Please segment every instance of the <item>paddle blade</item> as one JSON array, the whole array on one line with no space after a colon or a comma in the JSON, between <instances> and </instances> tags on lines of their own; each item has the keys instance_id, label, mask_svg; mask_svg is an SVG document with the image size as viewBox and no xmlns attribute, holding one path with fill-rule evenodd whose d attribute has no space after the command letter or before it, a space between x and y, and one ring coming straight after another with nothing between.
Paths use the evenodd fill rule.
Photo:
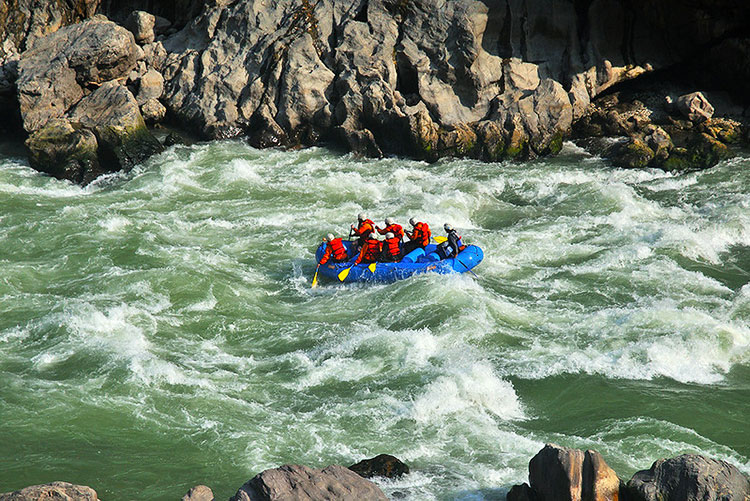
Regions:
<instances>
[{"instance_id":1,"label":"paddle blade","mask_svg":"<svg viewBox=\"0 0 750 501\"><path fill-rule=\"evenodd\" d=\"M319 265L318 268L317 267L312 281L311 288L313 288L317 287L318 279L318 273Z\"/></svg>"},{"instance_id":2,"label":"paddle blade","mask_svg":"<svg viewBox=\"0 0 750 501\"><path fill-rule=\"evenodd\" d=\"M376 268L376 263L373 263L368 266L368 267L371 272L374 273Z\"/></svg>"},{"instance_id":3,"label":"paddle blade","mask_svg":"<svg viewBox=\"0 0 750 501\"><path fill-rule=\"evenodd\" d=\"M350 272L351 268L347 268L343 270L338 274L338 278L342 283L346 279Z\"/></svg>"},{"instance_id":4,"label":"paddle blade","mask_svg":"<svg viewBox=\"0 0 750 501\"><path fill-rule=\"evenodd\" d=\"M445 242L447 239L447 237L441 236L436 236L432 238L435 242L439 244Z\"/></svg>"}]
</instances>

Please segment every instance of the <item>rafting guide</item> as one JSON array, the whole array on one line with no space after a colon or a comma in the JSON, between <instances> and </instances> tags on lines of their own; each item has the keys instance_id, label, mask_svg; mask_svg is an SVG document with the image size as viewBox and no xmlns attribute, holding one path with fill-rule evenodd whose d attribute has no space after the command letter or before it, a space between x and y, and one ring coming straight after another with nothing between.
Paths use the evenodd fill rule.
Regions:
<instances>
[{"instance_id":1,"label":"rafting guide","mask_svg":"<svg viewBox=\"0 0 750 501\"><path fill-rule=\"evenodd\" d=\"M316 287L319 273L328 278L344 283L367 281L389 282L410 277L415 274L430 272L441 274L471 272L483 259L483 250L475 245L465 245L455 229L448 222L443 225L446 235L433 238L429 225L412 217L408 220L412 231L407 231L390 216L384 219L385 226L381 228L361 212L357 218L357 223L350 226L349 240L334 237L332 233L326 235L316 251L317 266L311 287Z\"/></svg>"}]
</instances>

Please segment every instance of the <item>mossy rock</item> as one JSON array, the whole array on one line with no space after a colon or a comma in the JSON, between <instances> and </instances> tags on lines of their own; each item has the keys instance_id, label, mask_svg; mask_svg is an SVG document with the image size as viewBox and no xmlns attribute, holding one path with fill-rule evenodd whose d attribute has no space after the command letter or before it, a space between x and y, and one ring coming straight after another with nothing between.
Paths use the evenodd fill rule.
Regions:
<instances>
[{"instance_id":1,"label":"mossy rock","mask_svg":"<svg viewBox=\"0 0 750 501\"><path fill-rule=\"evenodd\" d=\"M727 146L717 139L707 134L702 133L690 140L685 148L675 148L661 166L664 169L670 171L685 171L706 169L714 166L721 161L729 158L731 154Z\"/></svg>"},{"instance_id":2,"label":"mossy rock","mask_svg":"<svg viewBox=\"0 0 750 501\"><path fill-rule=\"evenodd\" d=\"M643 168L649 166L655 155L654 151L649 148L644 141L638 138L632 138L618 148L614 148L611 154L612 161L617 166L625 168Z\"/></svg>"},{"instance_id":3,"label":"mossy rock","mask_svg":"<svg viewBox=\"0 0 750 501\"><path fill-rule=\"evenodd\" d=\"M89 130L74 126L66 120L57 120L51 122L31 135L25 142L30 154L29 160L32 167L59 179L65 179L84 184L89 182L102 172L97 155L98 142L94 134Z\"/></svg>"}]
</instances>

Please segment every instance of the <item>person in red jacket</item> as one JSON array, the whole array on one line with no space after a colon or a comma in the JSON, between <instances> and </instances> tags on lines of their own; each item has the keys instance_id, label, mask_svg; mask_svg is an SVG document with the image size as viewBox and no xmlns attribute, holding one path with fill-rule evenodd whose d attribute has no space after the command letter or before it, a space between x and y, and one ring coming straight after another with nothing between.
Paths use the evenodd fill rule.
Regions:
<instances>
[{"instance_id":1,"label":"person in red jacket","mask_svg":"<svg viewBox=\"0 0 750 501\"><path fill-rule=\"evenodd\" d=\"M431 231L427 223L415 221L417 220L413 217L408 221L413 228L412 233L406 232L406 234L411 240L404 245L404 255L405 255L417 248L424 248L430 243Z\"/></svg>"},{"instance_id":2,"label":"person in red jacket","mask_svg":"<svg viewBox=\"0 0 750 501\"><path fill-rule=\"evenodd\" d=\"M375 226L373 221L367 218L363 213L358 213L358 226L351 225L351 230L354 235L358 237L358 240L356 245L358 249L363 247L366 240L369 234L375 231Z\"/></svg>"},{"instance_id":3,"label":"person in red jacket","mask_svg":"<svg viewBox=\"0 0 750 501\"><path fill-rule=\"evenodd\" d=\"M377 231L382 235L386 235L388 232L392 233L399 238L403 240L405 233L401 225L396 224L394 219L391 217L387 217L385 220L386 227L382 229L376 226Z\"/></svg>"},{"instance_id":4,"label":"person in red jacket","mask_svg":"<svg viewBox=\"0 0 750 501\"><path fill-rule=\"evenodd\" d=\"M381 243L377 238L377 234L372 231L365 241L358 256L353 265L357 265L361 263L371 263L376 261L381 252Z\"/></svg>"},{"instance_id":5,"label":"person in red jacket","mask_svg":"<svg viewBox=\"0 0 750 501\"><path fill-rule=\"evenodd\" d=\"M391 231L385 234L385 241L383 242L382 251L379 259L384 262L399 262L401 259L401 238L394 235Z\"/></svg>"},{"instance_id":6,"label":"person in red jacket","mask_svg":"<svg viewBox=\"0 0 750 501\"><path fill-rule=\"evenodd\" d=\"M348 260L348 254L341 238L334 238L333 234L329 233L324 239L327 243L325 252L318 265L325 265L330 259L334 262L340 262Z\"/></svg>"}]
</instances>

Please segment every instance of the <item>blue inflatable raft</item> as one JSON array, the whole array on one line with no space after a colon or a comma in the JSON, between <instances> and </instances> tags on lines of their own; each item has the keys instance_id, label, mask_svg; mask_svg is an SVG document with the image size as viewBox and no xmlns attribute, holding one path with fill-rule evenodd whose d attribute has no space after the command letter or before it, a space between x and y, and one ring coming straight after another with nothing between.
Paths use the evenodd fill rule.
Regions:
<instances>
[{"instance_id":1,"label":"blue inflatable raft","mask_svg":"<svg viewBox=\"0 0 750 501\"><path fill-rule=\"evenodd\" d=\"M338 282L349 283L367 281L389 282L407 278L415 274L429 272L441 274L456 273L463 273L470 270L479 264L483 258L483 251L478 246L469 245L454 258L441 259L436 251L437 245L431 244L422 249L417 249L404 256L399 263L389 263L381 262L352 266L356 256L352 251L353 242L343 241L351 260L335 263L330 261L319 268L319 273ZM316 250L316 261L319 262L325 251L325 242Z\"/></svg>"}]
</instances>

